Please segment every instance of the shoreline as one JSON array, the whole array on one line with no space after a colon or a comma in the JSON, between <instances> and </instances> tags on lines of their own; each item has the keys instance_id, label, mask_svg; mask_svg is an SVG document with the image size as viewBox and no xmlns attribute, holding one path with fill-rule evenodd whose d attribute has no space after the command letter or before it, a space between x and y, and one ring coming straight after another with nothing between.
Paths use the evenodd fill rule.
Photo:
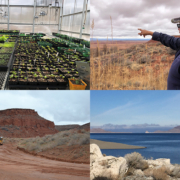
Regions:
<instances>
[{"instance_id":1,"label":"shoreline","mask_svg":"<svg viewBox=\"0 0 180 180\"><path fill-rule=\"evenodd\" d=\"M94 139L90 139L90 144L96 144L98 145L100 149L144 149L147 147L139 146L129 145L125 144L112 142L102 141Z\"/></svg>"}]
</instances>

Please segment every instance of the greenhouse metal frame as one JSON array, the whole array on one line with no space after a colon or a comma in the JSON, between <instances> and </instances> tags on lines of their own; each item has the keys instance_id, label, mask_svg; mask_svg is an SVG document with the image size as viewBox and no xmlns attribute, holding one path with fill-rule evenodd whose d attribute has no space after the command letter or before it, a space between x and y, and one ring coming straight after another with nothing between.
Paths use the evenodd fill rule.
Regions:
<instances>
[{"instance_id":1,"label":"greenhouse metal frame","mask_svg":"<svg viewBox=\"0 0 180 180\"><path fill-rule=\"evenodd\" d=\"M0 29L16 30L20 30L22 32L29 33L42 32L47 34L51 34L52 32L56 32L61 34L65 34L74 37L90 40L90 0L56 0L52 2L52 0L44 0L43 2L38 0L33 0L35 5L16 5L10 4L11 0L4 0L4 5L2 2L3 0L1 0L0 10ZM3 18L2 11L4 10L5 14Z\"/></svg>"}]
</instances>

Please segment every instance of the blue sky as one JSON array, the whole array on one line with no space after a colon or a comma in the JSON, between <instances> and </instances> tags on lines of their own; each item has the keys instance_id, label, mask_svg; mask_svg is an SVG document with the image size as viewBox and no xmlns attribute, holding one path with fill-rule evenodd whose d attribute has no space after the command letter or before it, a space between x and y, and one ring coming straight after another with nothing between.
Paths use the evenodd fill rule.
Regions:
<instances>
[{"instance_id":1,"label":"blue sky","mask_svg":"<svg viewBox=\"0 0 180 180\"><path fill-rule=\"evenodd\" d=\"M180 124L180 91L134 91L91 91L91 95L90 100L91 105L90 106L91 126L99 126L104 124L108 124L108 123L121 125L122 124L130 125L135 124L142 124L146 123L151 124L151 123L155 124L159 124L163 126L170 125L175 125Z\"/></svg>"}]
</instances>

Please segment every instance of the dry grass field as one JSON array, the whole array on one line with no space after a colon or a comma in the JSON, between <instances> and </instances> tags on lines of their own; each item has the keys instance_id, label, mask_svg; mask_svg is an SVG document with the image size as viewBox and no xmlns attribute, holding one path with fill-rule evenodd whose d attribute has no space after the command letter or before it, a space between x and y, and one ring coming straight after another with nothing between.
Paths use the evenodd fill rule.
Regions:
<instances>
[{"instance_id":1,"label":"dry grass field","mask_svg":"<svg viewBox=\"0 0 180 180\"><path fill-rule=\"evenodd\" d=\"M137 41L132 42L124 41L114 43L105 41L103 42L92 42L91 47L91 90L167 90L167 79L170 68L172 63L174 59L175 51L170 48L166 47L159 42L151 40L147 42L142 41L142 42Z\"/></svg>"}]
</instances>

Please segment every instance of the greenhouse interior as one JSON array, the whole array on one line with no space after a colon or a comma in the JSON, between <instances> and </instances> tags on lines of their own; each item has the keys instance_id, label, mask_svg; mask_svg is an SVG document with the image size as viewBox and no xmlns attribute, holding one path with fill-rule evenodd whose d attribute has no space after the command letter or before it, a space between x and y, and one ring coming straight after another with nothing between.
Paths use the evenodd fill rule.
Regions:
<instances>
[{"instance_id":1,"label":"greenhouse interior","mask_svg":"<svg viewBox=\"0 0 180 180\"><path fill-rule=\"evenodd\" d=\"M0 0L0 90L13 89L14 90L29 89L48 89L77 90L90 89L90 83L90 0L30 0L26 1L20 0Z\"/></svg>"}]
</instances>

